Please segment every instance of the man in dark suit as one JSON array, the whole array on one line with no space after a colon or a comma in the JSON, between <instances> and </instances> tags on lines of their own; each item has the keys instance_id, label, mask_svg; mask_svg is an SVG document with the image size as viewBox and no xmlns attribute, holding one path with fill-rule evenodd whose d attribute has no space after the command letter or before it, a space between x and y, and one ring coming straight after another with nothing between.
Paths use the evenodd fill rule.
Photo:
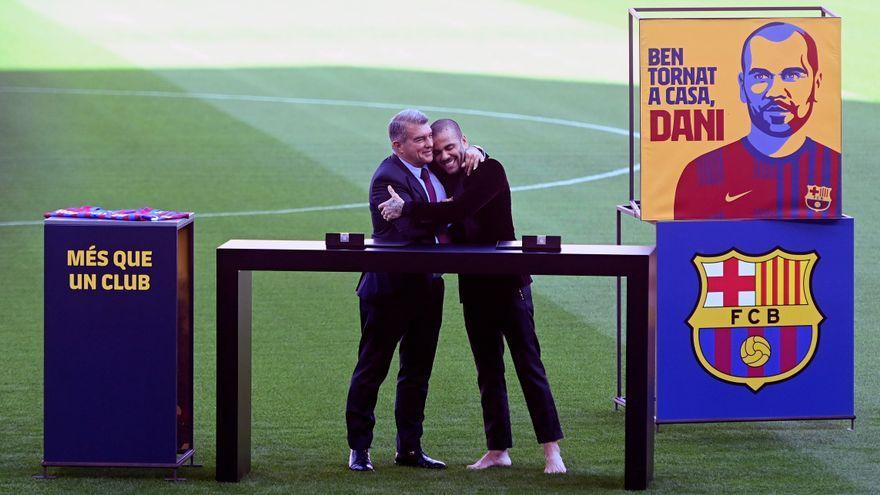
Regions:
<instances>
[{"instance_id":1,"label":"man in dark suit","mask_svg":"<svg viewBox=\"0 0 880 495\"><path fill-rule=\"evenodd\" d=\"M395 349L399 343L400 368L398 373L395 412L397 431L397 445L396 464L424 468L445 468L445 463L430 458L423 451L420 442L426 397L441 325L444 285L440 274L422 273L364 273L356 289L360 300L361 334L357 363L351 380L346 407L346 419L350 451L349 468L356 471L373 471L369 454L375 421L374 410L380 385L387 375ZM377 206L389 197L387 188L392 185L400 196L413 203L437 203L446 199L445 189L435 173L427 167L433 158L432 132L426 116L417 110L409 109L397 114L389 123L389 135L393 153L380 164L371 181L369 202L373 227L373 240L380 241L434 244L446 241L445 229L425 224L418 225L405 217L386 222ZM481 154L477 151L471 150L471 159Z\"/></svg>"},{"instance_id":2,"label":"man in dark suit","mask_svg":"<svg viewBox=\"0 0 880 495\"><path fill-rule=\"evenodd\" d=\"M558 444L563 435L553 397L542 361L535 329L529 276L512 275L490 276L459 275L459 283L466 328L477 370L488 452L468 469L481 469L512 464L507 450L513 446L503 359L505 339L509 348L518 379L522 388L538 442L542 444L545 458L545 473L566 473ZM414 225L422 226L454 224L450 234L453 242L494 245L499 241L516 240L511 210L510 190L503 165L490 157L476 170L466 176L459 172L468 143L458 124L454 120L443 119L432 124L434 148L434 166L445 171L448 191L455 191L450 201L435 204L408 200L392 186L387 186L392 198L378 206L384 218L393 221L408 219Z\"/></svg>"}]
</instances>

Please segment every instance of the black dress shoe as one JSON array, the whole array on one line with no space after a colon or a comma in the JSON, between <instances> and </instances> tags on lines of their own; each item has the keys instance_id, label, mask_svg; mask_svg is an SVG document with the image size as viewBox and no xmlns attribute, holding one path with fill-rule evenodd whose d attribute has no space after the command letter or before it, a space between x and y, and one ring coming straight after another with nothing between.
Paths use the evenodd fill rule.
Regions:
<instances>
[{"instance_id":1,"label":"black dress shoe","mask_svg":"<svg viewBox=\"0 0 880 495\"><path fill-rule=\"evenodd\" d=\"M411 451L401 453L397 453L395 457L395 465L414 467L429 469L445 469L446 465L444 462L437 460L431 458L421 450Z\"/></svg>"},{"instance_id":2,"label":"black dress shoe","mask_svg":"<svg viewBox=\"0 0 880 495\"><path fill-rule=\"evenodd\" d=\"M353 471L372 471L374 470L368 449L358 450L351 449L350 453L349 464L349 469Z\"/></svg>"}]
</instances>

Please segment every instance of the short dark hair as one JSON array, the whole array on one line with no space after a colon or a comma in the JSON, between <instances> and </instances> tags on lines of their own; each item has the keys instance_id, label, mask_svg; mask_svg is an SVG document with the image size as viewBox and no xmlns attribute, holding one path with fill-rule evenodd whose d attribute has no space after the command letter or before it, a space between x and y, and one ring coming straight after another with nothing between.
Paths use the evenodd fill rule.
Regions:
<instances>
[{"instance_id":1,"label":"short dark hair","mask_svg":"<svg viewBox=\"0 0 880 495\"><path fill-rule=\"evenodd\" d=\"M461 129L459 125L455 120L449 119L440 119L431 124L432 133L436 135L448 130L454 132L458 139L461 139L463 135Z\"/></svg>"},{"instance_id":2,"label":"short dark hair","mask_svg":"<svg viewBox=\"0 0 880 495\"><path fill-rule=\"evenodd\" d=\"M771 22L760 27L751 33L746 39L743 45L741 59L742 70L746 72L746 58L751 59L750 41L755 37L759 36L773 42L780 42L785 40L795 33L799 34L805 42L807 47L807 62L813 71L814 75L818 73L819 67L818 50L815 41L805 30L792 24L780 22Z\"/></svg>"}]
</instances>

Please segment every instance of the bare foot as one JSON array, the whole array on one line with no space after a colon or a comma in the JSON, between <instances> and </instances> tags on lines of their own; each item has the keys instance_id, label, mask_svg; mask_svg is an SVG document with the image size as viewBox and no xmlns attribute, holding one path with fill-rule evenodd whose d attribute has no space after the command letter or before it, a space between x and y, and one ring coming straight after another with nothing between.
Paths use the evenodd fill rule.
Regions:
<instances>
[{"instance_id":1,"label":"bare foot","mask_svg":"<svg viewBox=\"0 0 880 495\"><path fill-rule=\"evenodd\" d=\"M512 463L507 450L489 450L483 457L473 464L467 466L468 469L473 470L480 470L495 467L509 467Z\"/></svg>"},{"instance_id":2,"label":"bare foot","mask_svg":"<svg viewBox=\"0 0 880 495\"><path fill-rule=\"evenodd\" d=\"M545 458L545 466L544 473L549 474L563 474L567 472L567 470L562 460L559 446L557 442L547 442L549 443L542 444Z\"/></svg>"}]
</instances>

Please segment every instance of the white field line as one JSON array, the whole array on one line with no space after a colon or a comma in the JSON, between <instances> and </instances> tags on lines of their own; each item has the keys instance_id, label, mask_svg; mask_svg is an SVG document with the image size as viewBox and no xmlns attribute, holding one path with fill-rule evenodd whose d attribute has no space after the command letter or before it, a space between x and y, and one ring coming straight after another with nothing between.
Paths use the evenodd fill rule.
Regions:
<instances>
[{"instance_id":1,"label":"white field line","mask_svg":"<svg viewBox=\"0 0 880 495\"><path fill-rule=\"evenodd\" d=\"M346 100L302 98L208 93L186 93L178 92L82 89L24 87L0 87L0 93L15 93L143 97L260 102L308 105L340 106L397 110L405 108L419 108L426 111L470 115L511 120L525 121L587 129L625 136L629 135L628 131L623 129L578 121L512 113L487 111L471 109ZM351 203L337 205L315 206L274 210L263 210L199 213L196 218L207 218L264 215L276 215L361 208L368 207L367 203ZM563 180L511 187L512 192L546 189L596 181L627 174L630 168L625 167L598 174ZM29 226L42 224L42 221L23 220L0 222L0 227ZM635 170L639 170L640 166L636 163Z\"/></svg>"},{"instance_id":2,"label":"white field line","mask_svg":"<svg viewBox=\"0 0 880 495\"><path fill-rule=\"evenodd\" d=\"M258 210L227 212L196 213L196 218L209 218L266 215L280 215L321 211L329 211L362 208L367 208L369 203L350 203L336 205L318 206L273 210ZM627 174L630 169L626 167L598 174L565 180L510 187L512 192L516 192L552 188L596 181ZM0 227L40 225L43 221L10 221L8 222L0 222ZM636 164L635 171L639 170L640 166Z\"/></svg>"}]
</instances>

